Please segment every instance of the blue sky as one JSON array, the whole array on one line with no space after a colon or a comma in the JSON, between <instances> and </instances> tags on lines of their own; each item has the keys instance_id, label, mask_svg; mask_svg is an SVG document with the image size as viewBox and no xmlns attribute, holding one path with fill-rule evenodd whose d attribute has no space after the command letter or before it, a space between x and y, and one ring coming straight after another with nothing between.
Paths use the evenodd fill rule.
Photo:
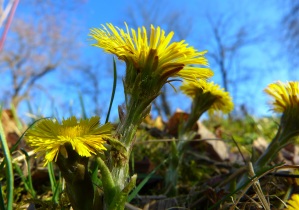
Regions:
<instances>
[{"instance_id":1,"label":"blue sky","mask_svg":"<svg viewBox=\"0 0 299 210\"><path fill-rule=\"evenodd\" d=\"M247 94L251 94L252 99L246 99L245 103L249 101L255 104L249 107L254 113L260 115L271 114L267 103L268 97L263 93L263 89L270 83L279 80L285 81L288 80L299 79L298 75L294 74L290 75L286 72L289 68L286 57L279 56L279 52L281 47L278 43L280 36L276 34L279 26L281 15L282 15L279 3L277 5L270 1L255 1L245 0L241 1L229 0L218 0L206 1L190 0L188 1L163 1L162 7L166 5L165 10L171 13L173 11L180 11L191 17L193 28L191 33L186 37L186 41L200 50L206 49L211 52L209 48L210 28L205 19L207 14L213 17L217 17L228 14L232 16L232 25L228 26L228 30L233 30L240 25L247 25L253 29L252 33L262 34L263 40L258 46L254 45L247 47L241 52L240 65L246 68L241 67L240 71L246 71L247 68L252 72L253 81L247 81L245 85L239 85L238 90L238 103L242 103L242 101ZM119 25L126 20L126 12L129 7L134 7L134 1L115 1L103 4L90 1L88 7L91 6L90 13L92 17L89 21L89 27L93 27L99 25L99 23L111 22ZM181 96L173 99L178 108L182 108L188 110L189 104L181 106ZM212 79L221 84L221 80L217 74L217 70L215 70L215 77ZM214 69L214 67L211 63L211 68ZM102 7L101 10L96 9ZM295 73L297 70L293 70ZM253 91L248 91L250 89Z\"/></svg>"},{"instance_id":2,"label":"blue sky","mask_svg":"<svg viewBox=\"0 0 299 210\"><path fill-rule=\"evenodd\" d=\"M274 81L281 80L299 80L299 75L294 73L299 69L293 69L291 74L287 73L289 68L287 59L279 53L282 46L279 43L280 36L278 27L282 12L279 3L275 4L271 1L256 1L245 0L241 1L229 0L212 0L208 1L198 0L176 1L165 0L156 5L162 17L168 18L166 17L177 11L184 18L186 18L182 28L190 29L186 38L186 42L200 50L207 50L211 52L215 46L212 39L211 28L207 21L206 16L217 19L223 16L230 16L231 21L227 26L228 34L233 33L235 29L241 26L245 26L249 31L262 37L262 41L257 44L245 47L238 53L236 65L231 73L233 78L246 71L251 78L243 83L242 82L231 90L236 97L237 104L246 103L252 103L249 107L250 111L257 115L264 115L271 114L267 105L268 97L262 92L266 85ZM90 0L81 5L75 10L70 12L64 21L69 22L75 20L78 25L79 36L77 38L82 45L80 52L83 60L88 63L95 63L99 60L103 60L103 64L100 69L109 69L101 71L102 76L101 79L101 95L99 96L103 101L103 110L107 108L110 95L112 80L112 73L110 72L112 61L112 55L107 55L100 49L90 46L87 35L91 27L100 27L100 25L110 22L120 27L123 27L123 22L133 23L127 12L131 10L136 15L138 24L143 24L142 19L139 19L140 12L136 0L128 1L115 0L113 1L102 1ZM41 107L41 113L46 113L45 109L53 109L52 106L57 107L68 104L73 103L73 111L76 113L81 112L74 107L78 107L78 97L77 93L78 89L61 84L59 93L51 93L56 98L57 104L49 104L47 96L43 96L39 102L35 103L37 107ZM170 92L173 109L180 108L188 112L190 105L190 101L180 94L175 93L171 88L167 88ZM30 16L30 6L20 3L17 13L17 17ZM123 96L120 80L117 87L118 89L113 109L117 111L117 105L123 102ZM222 86L218 68L210 61L210 66L214 71L216 75L211 79ZM124 66L119 62L117 62L120 72L124 72ZM91 103L91 98L83 96L87 103ZM145 6L150 5L152 1L143 1ZM156 22L163 26L163 18ZM49 78L44 78L41 83L49 81ZM113 115L114 120L117 116L115 111ZM57 77L60 75L54 74L53 78ZM181 103L182 99L187 103ZM66 112L58 114L62 115Z\"/></svg>"}]
</instances>

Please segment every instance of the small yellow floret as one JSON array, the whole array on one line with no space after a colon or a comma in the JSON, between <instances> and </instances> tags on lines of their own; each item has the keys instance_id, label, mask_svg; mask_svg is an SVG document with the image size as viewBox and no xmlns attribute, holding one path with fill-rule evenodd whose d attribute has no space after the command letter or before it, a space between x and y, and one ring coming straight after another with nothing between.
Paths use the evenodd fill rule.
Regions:
<instances>
[{"instance_id":1,"label":"small yellow floret","mask_svg":"<svg viewBox=\"0 0 299 210\"><path fill-rule=\"evenodd\" d=\"M192 80L194 81L189 81L184 83L181 87L182 92L193 99L195 104L193 105L196 106L203 106L204 109L210 109L211 111L216 110L221 111L224 113L228 113L232 111L234 106L232 100L232 99L228 92L224 91L219 85L215 84L212 82L208 82L204 80Z\"/></svg>"},{"instance_id":2,"label":"small yellow floret","mask_svg":"<svg viewBox=\"0 0 299 210\"><path fill-rule=\"evenodd\" d=\"M45 155L45 165L49 162L56 161L59 153L60 152L66 159L68 155L65 148L65 144L70 144L73 150L75 150L80 156L89 157L93 154L107 149L104 147L105 139L111 138L111 133L112 125L108 123L101 126L99 122L100 118L98 117L93 117L89 119L77 121L76 117L72 117L64 120L60 124L57 120L47 119L43 119L39 121L31 128L26 132L26 138L29 145L34 148L36 152L40 155Z\"/></svg>"}]
</instances>

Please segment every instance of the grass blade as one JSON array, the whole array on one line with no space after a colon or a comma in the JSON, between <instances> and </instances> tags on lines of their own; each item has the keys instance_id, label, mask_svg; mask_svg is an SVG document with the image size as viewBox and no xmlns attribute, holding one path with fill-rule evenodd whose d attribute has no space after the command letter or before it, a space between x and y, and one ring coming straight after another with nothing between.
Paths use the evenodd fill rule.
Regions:
<instances>
[{"instance_id":1,"label":"grass blade","mask_svg":"<svg viewBox=\"0 0 299 210\"><path fill-rule=\"evenodd\" d=\"M135 198L138 193L142 188L154 174L162 165L166 163L168 159L165 160L161 163L149 174L148 174L132 192L128 197L127 202L129 202L134 198Z\"/></svg>"},{"instance_id":2,"label":"grass blade","mask_svg":"<svg viewBox=\"0 0 299 210\"><path fill-rule=\"evenodd\" d=\"M28 175L27 176L27 180L31 195L34 197L32 198L36 198L36 193L33 187L31 172L30 162L30 158L27 152L23 149L21 149L22 153L26 156L27 166Z\"/></svg>"},{"instance_id":3,"label":"grass blade","mask_svg":"<svg viewBox=\"0 0 299 210\"><path fill-rule=\"evenodd\" d=\"M105 122L106 124L109 120L109 118L113 102L116 89L117 73L115 58L113 56L113 73L114 71L113 85L111 97L108 111Z\"/></svg>"},{"instance_id":4,"label":"grass blade","mask_svg":"<svg viewBox=\"0 0 299 210\"><path fill-rule=\"evenodd\" d=\"M62 185L60 181L58 181L56 185L56 187L54 191L53 190L53 194L52 201L57 204L59 203L59 196L62 191ZM61 180L60 177L59 180Z\"/></svg>"},{"instance_id":5,"label":"grass blade","mask_svg":"<svg viewBox=\"0 0 299 210\"><path fill-rule=\"evenodd\" d=\"M31 185L30 184L28 180L29 179L25 177L20 167L17 163L14 163L13 165L16 172L20 177L22 181L27 192L32 195L32 196L34 199L36 194L35 192Z\"/></svg>"},{"instance_id":6,"label":"grass blade","mask_svg":"<svg viewBox=\"0 0 299 210\"><path fill-rule=\"evenodd\" d=\"M1 145L4 155L4 161L6 165L6 171L7 189L7 210L12 210L13 198L14 180L13 170L11 157L10 153L5 136L4 130L3 129L2 122L0 121L0 139ZM3 113L2 112L2 108L0 108L0 113ZM0 119L1 119L1 114L0 115Z\"/></svg>"},{"instance_id":7,"label":"grass blade","mask_svg":"<svg viewBox=\"0 0 299 210\"><path fill-rule=\"evenodd\" d=\"M225 196L224 196L213 205L207 209L210 210L218 208L221 203L236 193L242 190L242 194L244 195L248 189L252 186L253 182L258 180L262 177L269 173L274 171L277 170L285 168L289 168L293 167L291 165L280 164L273 166L272 166L265 169L258 174L257 174L253 177L251 177L248 181L238 188L232 192ZM242 196L240 196L234 205L235 207L237 203L238 203ZM298 168L298 166L294 166L293 168ZM234 207L233 209L235 209Z\"/></svg>"},{"instance_id":8,"label":"grass blade","mask_svg":"<svg viewBox=\"0 0 299 210\"><path fill-rule=\"evenodd\" d=\"M54 193L54 189L56 188L56 183L55 176L53 168L53 163L51 162L49 162L47 166L48 166L48 172L51 185L51 188Z\"/></svg>"},{"instance_id":9,"label":"grass blade","mask_svg":"<svg viewBox=\"0 0 299 210\"><path fill-rule=\"evenodd\" d=\"M1 181L0 183L0 209L4 209L3 210L5 209L4 200L4 198L2 192L1 188L2 189Z\"/></svg>"},{"instance_id":10,"label":"grass blade","mask_svg":"<svg viewBox=\"0 0 299 210\"><path fill-rule=\"evenodd\" d=\"M78 95L79 93L79 99L82 111L82 117L83 119L87 119L87 116L85 107L83 97L81 93L79 91Z\"/></svg>"},{"instance_id":11,"label":"grass blade","mask_svg":"<svg viewBox=\"0 0 299 210\"><path fill-rule=\"evenodd\" d=\"M48 172L51 185L51 189L53 193L52 201L56 203L60 202L59 201L59 196L57 195L59 195L58 191L59 193L59 187L60 187L55 178L54 167L53 169L53 164L54 163L50 162L48 164Z\"/></svg>"}]
</instances>

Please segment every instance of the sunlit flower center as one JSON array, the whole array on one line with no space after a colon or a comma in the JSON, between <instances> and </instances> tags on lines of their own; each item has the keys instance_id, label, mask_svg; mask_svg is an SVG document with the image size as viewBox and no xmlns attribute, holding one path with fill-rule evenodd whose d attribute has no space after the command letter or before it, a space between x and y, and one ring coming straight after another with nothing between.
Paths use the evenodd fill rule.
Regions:
<instances>
[{"instance_id":1,"label":"sunlit flower center","mask_svg":"<svg viewBox=\"0 0 299 210\"><path fill-rule=\"evenodd\" d=\"M86 133L86 129L79 125L75 125L77 126L64 126L59 129L59 133L62 137L63 136L71 138L81 137L85 135Z\"/></svg>"}]
</instances>

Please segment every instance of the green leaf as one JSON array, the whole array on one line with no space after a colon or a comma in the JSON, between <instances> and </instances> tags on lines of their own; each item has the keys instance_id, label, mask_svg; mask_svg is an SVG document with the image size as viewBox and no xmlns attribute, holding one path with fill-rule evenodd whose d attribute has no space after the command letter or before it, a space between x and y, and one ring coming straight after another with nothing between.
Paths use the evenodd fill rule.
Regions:
<instances>
[{"instance_id":1,"label":"green leaf","mask_svg":"<svg viewBox=\"0 0 299 210\"><path fill-rule=\"evenodd\" d=\"M159 168L167 162L167 159L165 160L156 167L151 173L147 175L133 191L128 197L127 202L131 202L133 198L135 198L139 192L142 188L148 181L156 172Z\"/></svg>"},{"instance_id":2,"label":"green leaf","mask_svg":"<svg viewBox=\"0 0 299 210\"><path fill-rule=\"evenodd\" d=\"M122 144L119 140L112 138L111 138L107 139L107 140L112 147L116 149L116 150L122 152L120 153L124 153L126 150L126 148L123 143Z\"/></svg>"}]
</instances>

